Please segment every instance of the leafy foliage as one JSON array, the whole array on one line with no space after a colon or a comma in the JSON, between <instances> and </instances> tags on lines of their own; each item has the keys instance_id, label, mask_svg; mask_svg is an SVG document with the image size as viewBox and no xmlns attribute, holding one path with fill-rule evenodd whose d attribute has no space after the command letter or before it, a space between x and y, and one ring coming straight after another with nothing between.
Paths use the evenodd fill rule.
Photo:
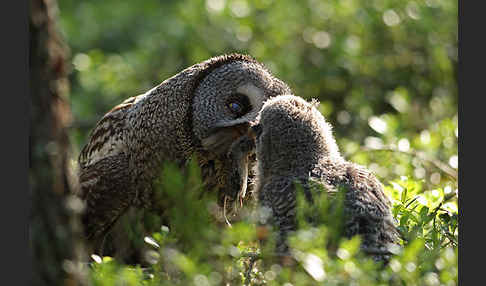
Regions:
<instances>
[{"instance_id":1,"label":"leafy foliage","mask_svg":"<svg viewBox=\"0 0 486 286\"><path fill-rule=\"evenodd\" d=\"M336 235L326 216L329 210L324 199L312 209L323 224L314 227L301 220L301 229L292 240L299 264L284 269L268 260L257 242L263 230L257 227L251 206L241 210L241 219L230 228L224 226L210 193L199 200L200 183L196 168L183 174L168 166L169 179L158 184L165 201L156 203L172 206L169 211L174 222L169 231L154 217L152 223L158 230L147 241L155 241L158 245L152 253L154 264L146 269L129 267L112 260L94 264L92 274L95 285L172 285L176 282L201 285L242 284L250 277L253 284L286 285L306 285L321 279L328 285L456 285L457 281L458 209L457 203L458 135L457 98L457 1L418 0L412 1L384 0L279 1L269 0L124 1L60 0L60 25L72 52L71 94L70 99L75 120L70 135L76 151L85 143L88 132L105 112L126 98L143 92L192 64L223 53L238 52L250 54L267 65L272 72L291 86L296 96L320 99L319 109L333 127L339 145L346 159L369 167L384 184L393 204L393 214L405 238L402 251L383 269L361 256L357 249L358 242L344 240Z\"/></svg>"},{"instance_id":2,"label":"leafy foliage","mask_svg":"<svg viewBox=\"0 0 486 286\"><path fill-rule=\"evenodd\" d=\"M276 263L272 253L274 245L272 235L267 236L270 242L260 247L259 239L267 235L258 224L258 208L248 208L240 210L243 214L230 228L217 223L222 212L215 204L211 194L195 199L201 191L196 163L192 162L187 173L183 174L171 164L165 167L163 177L172 179L157 183L157 190L166 194L171 206L167 211L173 220L170 227L162 226L144 241L154 248L146 253L151 266L144 268L123 265L107 256L93 265L91 274L96 285L227 285L241 285L245 284L258 285L314 285L320 283L327 285L457 285L457 215L457 211L445 206L448 199L443 190L423 191L419 181L404 177L387 185L385 190L393 202L393 214L404 237L403 246L386 266L375 262L359 251L359 236L349 240L339 235L339 205L330 205L327 196L323 191L313 206L307 207L301 191L299 197L299 229L290 239L295 264L284 267ZM313 223L306 222L307 215L312 215Z\"/></svg>"}]
</instances>

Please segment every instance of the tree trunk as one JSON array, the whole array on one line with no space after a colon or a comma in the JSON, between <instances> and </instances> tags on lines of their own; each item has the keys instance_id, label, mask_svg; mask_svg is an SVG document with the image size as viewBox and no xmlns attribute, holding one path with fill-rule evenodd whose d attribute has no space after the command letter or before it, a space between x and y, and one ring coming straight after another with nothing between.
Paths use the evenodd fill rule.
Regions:
<instances>
[{"instance_id":1,"label":"tree trunk","mask_svg":"<svg viewBox=\"0 0 486 286\"><path fill-rule=\"evenodd\" d=\"M67 60L69 52L56 28L57 4L55 0L30 0L29 27L30 36L29 49L30 87L30 109L29 168L30 191L32 206L30 217L30 245L33 259L34 285L87 285L84 267L79 263L82 259L83 245L81 238L81 229L78 216L83 207L81 202L71 195L77 185L70 183L69 168L69 144L67 127L71 119L71 114L67 98L69 86L67 76Z\"/></svg>"}]
</instances>

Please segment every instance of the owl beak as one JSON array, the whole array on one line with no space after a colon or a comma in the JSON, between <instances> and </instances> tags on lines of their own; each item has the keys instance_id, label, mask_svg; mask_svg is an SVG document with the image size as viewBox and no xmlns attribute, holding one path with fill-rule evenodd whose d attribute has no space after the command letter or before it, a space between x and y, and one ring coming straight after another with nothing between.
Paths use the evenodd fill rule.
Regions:
<instances>
[{"instance_id":1,"label":"owl beak","mask_svg":"<svg viewBox=\"0 0 486 286\"><path fill-rule=\"evenodd\" d=\"M211 131L209 136L201 140L203 148L214 153L218 155L225 155L228 151L232 144L239 138L246 134L247 134L250 124L246 119L246 121L240 120L236 120L232 121L227 121L216 124L215 126Z\"/></svg>"}]
</instances>

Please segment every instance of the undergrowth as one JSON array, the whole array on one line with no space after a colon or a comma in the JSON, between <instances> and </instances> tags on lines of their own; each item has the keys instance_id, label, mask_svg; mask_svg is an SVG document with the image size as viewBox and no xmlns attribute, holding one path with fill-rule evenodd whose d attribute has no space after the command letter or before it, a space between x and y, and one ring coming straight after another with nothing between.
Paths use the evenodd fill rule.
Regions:
<instances>
[{"instance_id":1,"label":"undergrowth","mask_svg":"<svg viewBox=\"0 0 486 286\"><path fill-rule=\"evenodd\" d=\"M200 197L202 185L198 168L193 161L184 174L171 165L166 166L161 177L167 178L156 183L157 193L164 195L165 205L170 206L167 213L171 226L159 225L158 230L143 239L151 249L145 254L150 266L146 267L125 265L110 257L97 258L90 266L90 275L94 284L100 286L123 285L327 285L458 285L458 223L457 192L448 185L444 188L426 189L422 181L403 176L395 180L384 182L385 190L392 202L392 213L403 236L402 248L396 249L396 253L387 265L374 262L359 251L359 236L349 240L340 236L336 224L331 223L338 220L323 196L313 207L306 207L303 199L299 198L299 213L312 213L315 220L321 224L308 224L302 214L298 216L299 230L289 239L295 263L283 267L272 258L273 236L264 228L258 226L258 213L253 203L238 210L238 219L229 226L221 223L221 209L215 204L216 200L211 194ZM269 242L262 248L258 240L265 236Z\"/></svg>"}]
</instances>

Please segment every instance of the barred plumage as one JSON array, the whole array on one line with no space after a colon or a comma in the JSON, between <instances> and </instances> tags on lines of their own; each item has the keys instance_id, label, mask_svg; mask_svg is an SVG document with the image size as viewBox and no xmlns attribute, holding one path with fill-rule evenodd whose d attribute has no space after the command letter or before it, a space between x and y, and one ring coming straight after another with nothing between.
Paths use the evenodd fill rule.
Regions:
<instances>
[{"instance_id":1,"label":"barred plumage","mask_svg":"<svg viewBox=\"0 0 486 286\"><path fill-rule=\"evenodd\" d=\"M160 173L163 161L171 161L182 167L193 154L197 157L207 189L219 188L220 196L224 196L224 189L231 164L226 157L226 152L231 144L245 132L241 127L254 119L266 99L282 93L290 92L289 87L270 73L263 65L251 57L237 54L216 57L194 65L182 71L143 94L128 99L108 112L98 123L91 133L88 142L79 156L81 196L87 203L87 209L83 219L87 236L92 241L101 241L119 218L131 207L151 207L152 182Z\"/></svg>"}]
</instances>

